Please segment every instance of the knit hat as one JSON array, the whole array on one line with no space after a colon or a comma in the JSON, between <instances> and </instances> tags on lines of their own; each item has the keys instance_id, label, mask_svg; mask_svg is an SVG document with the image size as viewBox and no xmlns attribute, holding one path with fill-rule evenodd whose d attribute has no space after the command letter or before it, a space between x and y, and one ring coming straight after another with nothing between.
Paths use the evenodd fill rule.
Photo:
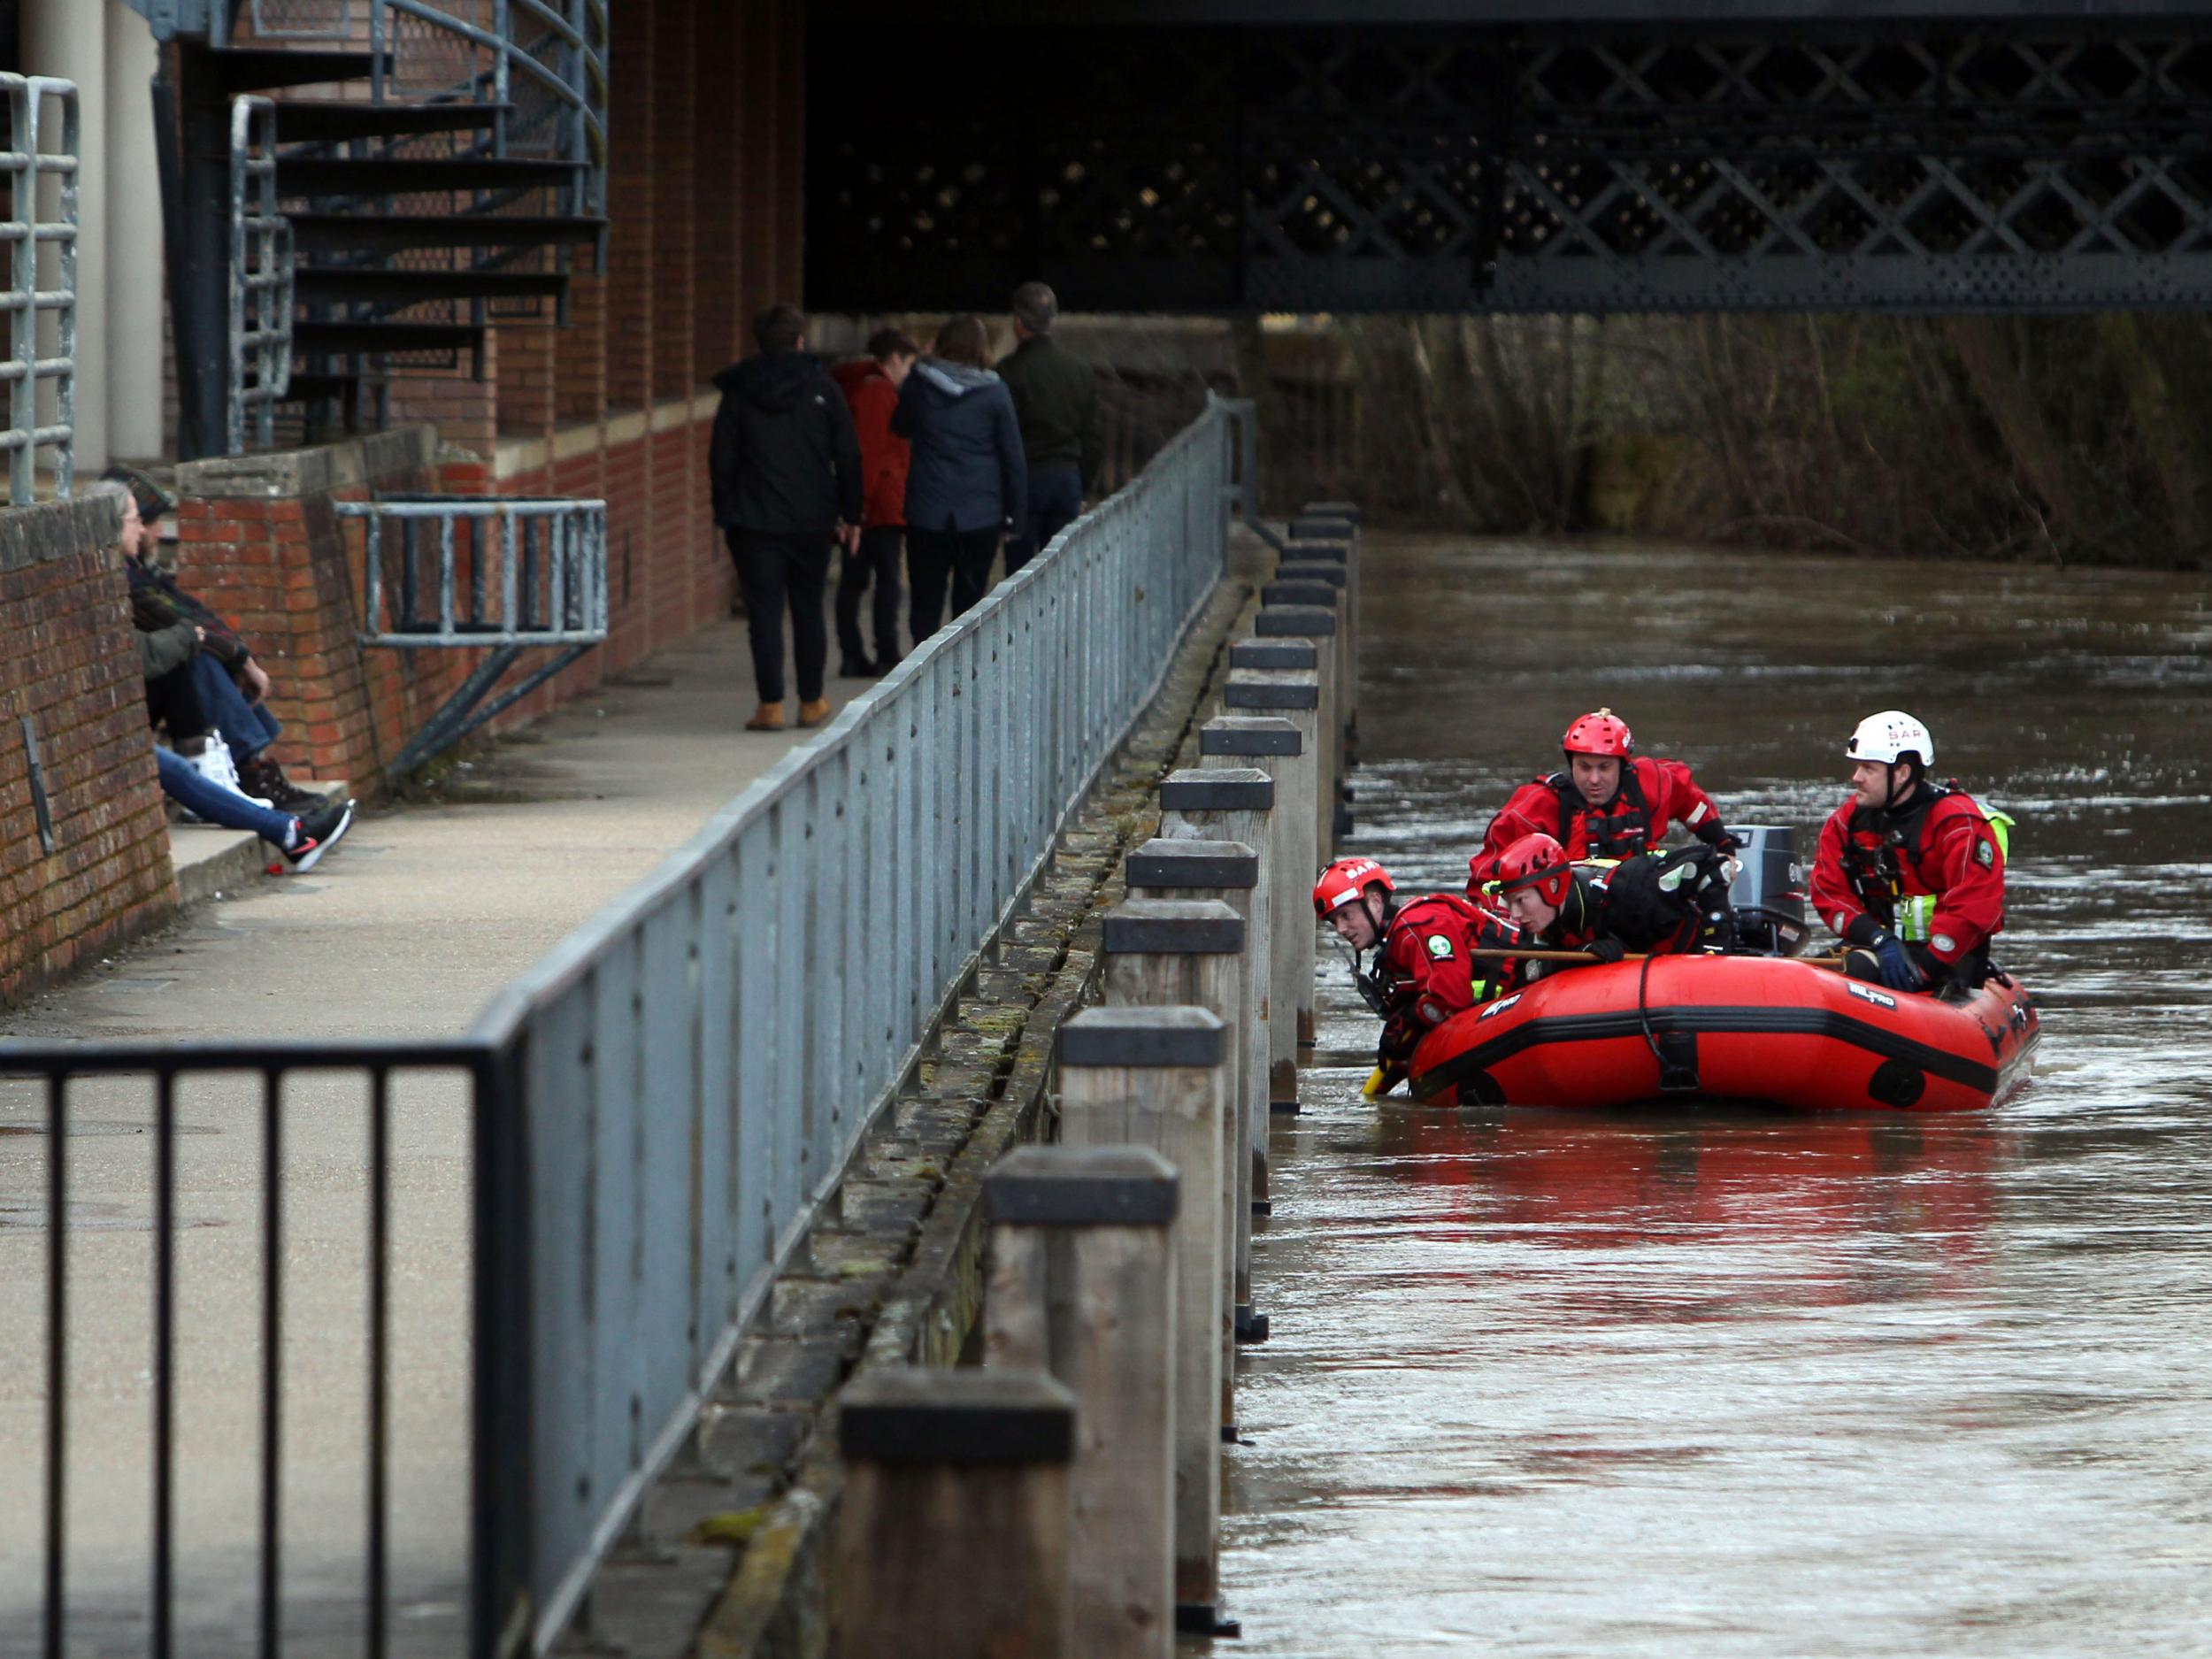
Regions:
<instances>
[{"instance_id":1,"label":"knit hat","mask_svg":"<svg viewBox=\"0 0 2212 1659\"><path fill-rule=\"evenodd\" d=\"M141 521L150 526L175 505L175 499L147 472L126 465L117 465L109 467L101 474L102 480L120 482L127 488L136 503Z\"/></svg>"}]
</instances>

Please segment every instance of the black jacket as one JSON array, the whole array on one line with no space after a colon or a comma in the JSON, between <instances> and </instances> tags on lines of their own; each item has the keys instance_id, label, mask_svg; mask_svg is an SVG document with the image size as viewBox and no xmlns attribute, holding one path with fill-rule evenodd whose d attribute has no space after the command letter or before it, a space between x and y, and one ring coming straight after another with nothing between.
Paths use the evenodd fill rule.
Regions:
<instances>
[{"instance_id":1,"label":"black jacket","mask_svg":"<svg viewBox=\"0 0 2212 1659\"><path fill-rule=\"evenodd\" d=\"M722 370L714 380L723 396L712 429L709 467L717 526L763 534L827 537L837 523L862 521L863 480L857 437L844 397L831 375L810 356L795 350L759 355Z\"/></svg>"},{"instance_id":2,"label":"black jacket","mask_svg":"<svg viewBox=\"0 0 2212 1659\"><path fill-rule=\"evenodd\" d=\"M1087 484L1095 476L1100 460L1096 419L1097 389L1095 374L1088 365L1069 353L1048 335L1029 337L996 366L1013 399L1028 465L1033 467L1076 466Z\"/></svg>"},{"instance_id":3,"label":"black jacket","mask_svg":"<svg viewBox=\"0 0 2212 1659\"><path fill-rule=\"evenodd\" d=\"M979 532L1021 523L1025 514L1025 460L1013 403L997 374L933 357L918 362L906 378L891 419L891 431L911 442L905 499L905 518L910 530Z\"/></svg>"}]
</instances>

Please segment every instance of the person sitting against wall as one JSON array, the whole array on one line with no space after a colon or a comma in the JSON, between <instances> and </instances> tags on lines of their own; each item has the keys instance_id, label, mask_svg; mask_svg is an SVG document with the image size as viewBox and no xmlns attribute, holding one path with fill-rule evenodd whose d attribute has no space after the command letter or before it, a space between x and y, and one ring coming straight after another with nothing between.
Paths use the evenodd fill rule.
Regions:
<instances>
[{"instance_id":1,"label":"person sitting against wall","mask_svg":"<svg viewBox=\"0 0 2212 1659\"><path fill-rule=\"evenodd\" d=\"M157 724L166 725L176 747L204 776L283 810L297 811L321 806L323 797L293 785L271 749L282 727L265 705L269 678L239 634L209 606L186 591L155 562L157 522L172 503L165 491L142 472L111 466L88 494L119 494L125 519L121 540L134 618L142 631L157 631L188 620L197 627L199 642L188 658L148 683L150 712ZM200 741L219 733L220 744Z\"/></svg>"},{"instance_id":2,"label":"person sitting against wall","mask_svg":"<svg viewBox=\"0 0 2212 1659\"><path fill-rule=\"evenodd\" d=\"M327 805L310 796L311 809L302 812L280 810L220 781L174 749L155 746L158 780L165 794L192 815L208 822L255 833L271 844L295 874L311 869L349 831L356 811L352 801ZM134 607L134 619L142 674L150 687L177 673L204 650L208 636L205 626L185 615L153 623ZM127 567L136 561L135 541L143 532L130 490L117 480L104 480L87 491L87 498L116 498L123 526L116 545L119 560ZM181 694L169 707L172 718L188 718Z\"/></svg>"}]
</instances>

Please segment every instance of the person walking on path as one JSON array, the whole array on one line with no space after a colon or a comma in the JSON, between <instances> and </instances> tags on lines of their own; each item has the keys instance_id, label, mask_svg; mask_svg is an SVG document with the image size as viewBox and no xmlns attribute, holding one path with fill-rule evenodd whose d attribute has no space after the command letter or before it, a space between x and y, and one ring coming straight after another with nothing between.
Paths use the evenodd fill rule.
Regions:
<instances>
[{"instance_id":1,"label":"person walking on path","mask_svg":"<svg viewBox=\"0 0 2212 1659\"><path fill-rule=\"evenodd\" d=\"M1057 315L1056 296L1045 283L1032 281L1017 288L1010 299L1017 349L997 366L1015 404L1026 460L1026 515L1016 518L1014 533L1006 548L1006 573L1013 574L1079 514L1087 480L1095 476L1100 459L1096 439L1097 380L1090 366L1061 348L1049 334Z\"/></svg>"},{"instance_id":2,"label":"person walking on path","mask_svg":"<svg viewBox=\"0 0 2212 1659\"><path fill-rule=\"evenodd\" d=\"M759 314L753 326L759 354L721 371L714 379L722 396L710 438L710 471L715 522L723 529L746 604L759 705L746 729L775 732L785 726L783 614L788 603L801 727L819 726L832 713L823 688L827 649L823 600L833 543L856 545L863 516L862 461L853 420L835 380L805 349L805 319L794 306L780 303Z\"/></svg>"},{"instance_id":3,"label":"person walking on path","mask_svg":"<svg viewBox=\"0 0 2212 1659\"><path fill-rule=\"evenodd\" d=\"M1025 461L1013 403L1002 380L987 367L987 335L979 318L967 314L949 320L939 333L930 357L918 363L902 386L890 430L911 443L904 509L911 589L911 632L918 643L937 630L949 578L952 617L957 618L987 591L998 546L1010 523L1020 524L1025 510Z\"/></svg>"},{"instance_id":4,"label":"person walking on path","mask_svg":"<svg viewBox=\"0 0 2212 1659\"><path fill-rule=\"evenodd\" d=\"M841 676L872 677L887 673L901 658L898 629L909 443L890 430L900 388L920 353L917 342L898 329L884 328L870 338L866 356L839 365L833 372L845 396L857 433L864 478L864 503L858 542L849 547L840 567L835 607ZM875 655L872 661L864 646L859 622L861 599L873 582L872 618Z\"/></svg>"}]
</instances>

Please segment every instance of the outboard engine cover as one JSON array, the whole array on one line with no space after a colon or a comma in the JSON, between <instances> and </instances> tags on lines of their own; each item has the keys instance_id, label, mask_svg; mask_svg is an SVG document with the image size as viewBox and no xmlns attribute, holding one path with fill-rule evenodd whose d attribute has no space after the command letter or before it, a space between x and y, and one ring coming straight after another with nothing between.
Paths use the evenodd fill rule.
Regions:
<instances>
[{"instance_id":1,"label":"outboard engine cover","mask_svg":"<svg viewBox=\"0 0 2212 1659\"><path fill-rule=\"evenodd\" d=\"M1752 953L1793 956L1803 950L1810 938L1806 912L1807 883L1805 871L1795 856L1793 828L1787 826L1747 826L1731 825L1731 830L1745 843L1737 855L1742 866L1731 889L1740 948Z\"/></svg>"}]
</instances>

